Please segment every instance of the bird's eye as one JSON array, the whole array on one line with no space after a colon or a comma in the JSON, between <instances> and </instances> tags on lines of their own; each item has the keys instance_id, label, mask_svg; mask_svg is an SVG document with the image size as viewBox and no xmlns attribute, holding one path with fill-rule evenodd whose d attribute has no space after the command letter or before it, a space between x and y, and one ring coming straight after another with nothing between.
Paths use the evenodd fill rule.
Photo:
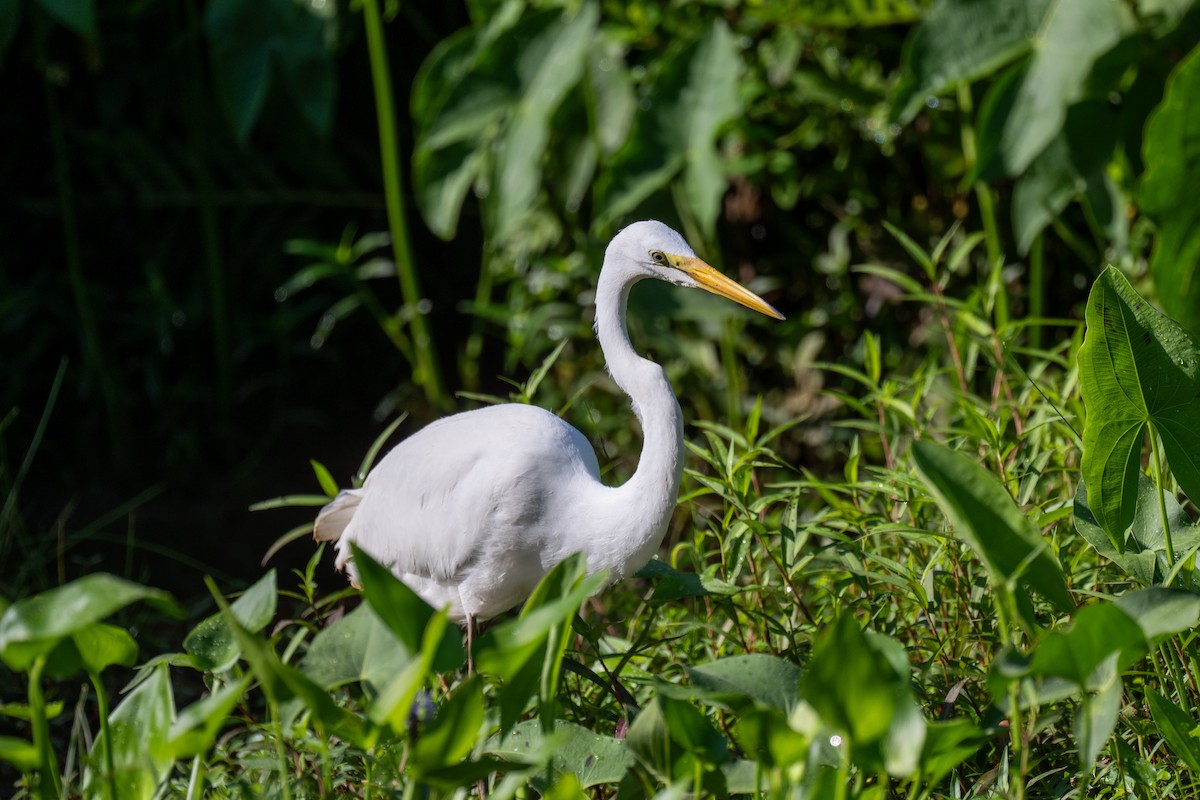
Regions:
<instances>
[{"instance_id":1,"label":"bird's eye","mask_svg":"<svg viewBox=\"0 0 1200 800\"><path fill-rule=\"evenodd\" d=\"M667 259L664 253L658 250L652 250L649 254L653 261L658 264L667 264Z\"/></svg>"}]
</instances>

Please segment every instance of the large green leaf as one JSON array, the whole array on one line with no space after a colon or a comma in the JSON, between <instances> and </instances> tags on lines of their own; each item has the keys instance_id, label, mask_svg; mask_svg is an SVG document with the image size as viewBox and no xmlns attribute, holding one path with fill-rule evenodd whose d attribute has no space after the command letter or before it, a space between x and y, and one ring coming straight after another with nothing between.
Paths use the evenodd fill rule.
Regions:
<instances>
[{"instance_id":1,"label":"large green leaf","mask_svg":"<svg viewBox=\"0 0 1200 800\"><path fill-rule=\"evenodd\" d=\"M1146 168L1139 194L1141 208L1158 226L1151 262L1151 269L1163 308L1196 336L1200 338L1200 198L1194 189L1200 184L1200 105L1195 102L1200 93L1200 49L1198 45L1176 68L1168 79L1164 98L1146 125L1143 152Z\"/></svg>"},{"instance_id":2,"label":"large green leaf","mask_svg":"<svg viewBox=\"0 0 1200 800\"><path fill-rule=\"evenodd\" d=\"M182 617L182 611L166 592L141 585L104 573L95 573L59 587L13 603L0 618L0 657L12 670L27 671L37 657L48 654L63 640L137 601L146 601L169 613Z\"/></svg>"},{"instance_id":3,"label":"large green leaf","mask_svg":"<svg viewBox=\"0 0 1200 800\"><path fill-rule=\"evenodd\" d=\"M112 748L113 777L118 797L133 800L152 798L174 762L167 745L169 729L176 715L168 665L162 663L150 676L124 698L107 721ZM97 735L84 783L85 797L103 797L106 793L102 788L107 767L106 740Z\"/></svg>"},{"instance_id":4,"label":"large green leaf","mask_svg":"<svg viewBox=\"0 0 1200 800\"><path fill-rule=\"evenodd\" d=\"M1081 390L1086 409L1082 474L1087 485L1091 511L1119 553L1125 550L1125 531L1134 520L1143 437L1148 425L1159 435L1172 471L1185 493L1193 499L1200 498L1200 387L1200 347L1187 332L1140 297L1118 270L1109 266L1093 285L1086 312L1087 332L1079 354Z\"/></svg>"},{"instance_id":5,"label":"large green leaf","mask_svg":"<svg viewBox=\"0 0 1200 800\"><path fill-rule=\"evenodd\" d=\"M799 686L802 673L799 667L779 657L766 654L749 654L729 657L686 669L693 686L703 689L706 693L717 696L741 695L789 714L799 700Z\"/></svg>"},{"instance_id":6,"label":"large green leaf","mask_svg":"<svg viewBox=\"0 0 1200 800\"><path fill-rule=\"evenodd\" d=\"M1030 518L1023 514L998 480L971 459L940 444L921 439L913 444L913 453L920 475L950 522L955 533L969 544L984 564L995 582L1005 585L1012 581L1038 593L1061 611L1069 613L1075 608L1058 562Z\"/></svg>"},{"instance_id":7,"label":"large green leaf","mask_svg":"<svg viewBox=\"0 0 1200 800\"><path fill-rule=\"evenodd\" d=\"M406 663L412 656L370 604L366 603L319 632L312 642L300 666L303 672L323 687L331 688L355 681L363 681L378 689L385 685L400 667Z\"/></svg>"},{"instance_id":8,"label":"large green leaf","mask_svg":"<svg viewBox=\"0 0 1200 800\"><path fill-rule=\"evenodd\" d=\"M488 203L493 220L492 233L500 241L505 240L535 203L542 184L542 162L550 136L551 117L570 90L581 81L600 13L595 3L585 3L575 14L564 16L537 38L523 44L516 65L509 66L520 76L523 90L496 154L496 171L492 186L492 202Z\"/></svg>"},{"instance_id":9,"label":"large green leaf","mask_svg":"<svg viewBox=\"0 0 1200 800\"><path fill-rule=\"evenodd\" d=\"M1020 254L1027 254L1035 237L1073 200L1091 192L1103 193L1106 176L1105 169L1117 140L1117 126L1115 116L1107 104L1096 101L1086 101L1069 108L1063 126L1014 185L1012 197L1012 220Z\"/></svg>"},{"instance_id":10,"label":"large green leaf","mask_svg":"<svg viewBox=\"0 0 1200 800\"><path fill-rule=\"evenodd\" d=\"M801 685L801 695L829 727L848 735L851 752L866 769L885 769L894 776L907 776L917 769L925 735L925 720L913 695L908 670L899 672L881 643L887 637L867 637L850 614L843 614L824 634L816 646Z\"/></svg>"},{"instance_id":11,"label":"large green leaf","mask_svg":"<svg viewBox=\"0 0 1200 800\"><path fill-rule=\"evenodd\" d=\"M82 36L91 38L94 34L95 26L95 0L38 0L39 4L54 17ZM4 4L15 6L19 4L13 0L9 0Z\"/></svg>"},{"instance_id":12,"label":"large green leaf","mask_svg":"<svg viewBox=\"0 0 1200 800\"><path fill-rule=\"evenodd\" d=\"M183 644L185 650L191 655L193 663L197 668L205 671L218 672L225 670L237 660L239 653L237 639L224 613L219 612L207 618L190 631ZM260 631L275 617L277 592L276 572L272 569L245 591L231 605L231 611L243 627L252 632Z\"/></svg>"},{"instance_id":13,"label":"large green leaf","mask_svg":"<svg viewBox=\"0 0 1200 800\"><path fill-rule=\"evenodd\" d=\"M1089 76L1096 61L1115 47L1133 26L1131 15L1120 0L1053 0L1046 5L1035 35L1029 39L1030 59L1018 75L1015 84L1008 87L997 86L991 91L1002 93L1003 101L986 102L978 123L980 172L993 175L1014 176L1022 174L1061 132L1067 120L1068 109L1087 95ZM1013 5L1026 6L1030 3L997 2L989 4L994 13L1005 14ZM1104 137L1100 137L1096 149L1103 149Z\"/></svg>"},{"instance_id":14,"label":"large green leaf","mask_svg":"<svg viewBox=\"0 0 1200 800\"><path fill-rule=\"evenodd\" d=\"M526 720L515 725L509 733L490 742L485 748L485 752L518 763L547 761L553 773L574 773L584 788L598 785L618 783L636 760L622 740L599 734L574 723L558 720L550 737L546 737L540 720Z\"/></svg>"},{"instance_id":15,"label":"large green leaf","mask_svg":"<svg viewBox=\"0 0 1200 800\"><path fill-rule=\"evenodd\" d=\"M715 145L720 128L741 113L743 105L738 85L742 62L733 35L723 21L716 18L703 38L676 53L666 62L636 118L630 140L614 155L599 189L601 200L595 227L605 229L682 174L684 194L705 236L710 237L727 183Z\"/></svg>"},{"instance_id":16,"label":"large green leaf","mask_svg":"<svg viewBox=\"0 0 1200 800\"><path fill-rule=\"evenodd\" d=\"M1147 477L1139 474L1134 519L1124 536L1125 548L1123 552L1118 551L1099 524L1090 506L1086 482L1079 483L1074 501L1074 522L1076 530L1099 553L1117 564L1141 585L1146 586L1161 583L1170 572L1170 564L1166 556L1166 537L1155 484ZM1200 544L1200 525L1193 524L1187 513L1172 494L1166 492L1164 499L1174 547L1178 556L1187 553ZM1193 575L1193 588L1200 589L1200 576Z\"/></svg>"}]
</instances>

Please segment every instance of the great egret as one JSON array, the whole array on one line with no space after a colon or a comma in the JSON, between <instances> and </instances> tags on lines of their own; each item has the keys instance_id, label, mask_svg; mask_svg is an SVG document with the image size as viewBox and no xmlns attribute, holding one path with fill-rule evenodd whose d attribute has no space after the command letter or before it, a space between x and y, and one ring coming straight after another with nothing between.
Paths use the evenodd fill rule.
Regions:
<instances>
[{"instance_id":1,"label":"great egret","mask_svg":"<svg viewBox=\"0 0 1200 800\"><path fill-rule=\"evenodd\" d=\"M634 352L625 327L629 288L642 279L655 278L683 287L705 289L779 320L784 317L765 301L698 259L679 233L657 221L642 221L622 229L607 247L597 286L595 328L610 376L629 397L644 434L641 456L635 474L621 486L608 486L600 481L598 461L586 438L568 423L540 407L518 404L496 405L453 415L432 423L396 446L369 474L361 488L343 491L317 515L314 534L319 541L336 541L336 565L358 583L350 548L352 542L385 566L435 608L448 606L451 620L467 623L468 649L476 624L522 603L549 569L573 553L584 552L589 573L609 568L614 582L644 565L658 549L675 505L683 468L683 428L680 408L662 368Z\"/></svg>"}]
</instances>

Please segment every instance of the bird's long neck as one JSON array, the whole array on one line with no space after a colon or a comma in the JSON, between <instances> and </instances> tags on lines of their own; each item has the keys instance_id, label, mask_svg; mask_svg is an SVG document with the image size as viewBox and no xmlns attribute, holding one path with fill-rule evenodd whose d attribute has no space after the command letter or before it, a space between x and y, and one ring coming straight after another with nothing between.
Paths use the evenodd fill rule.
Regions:
<instances>
[{"instance_id":1,"label":"bird's long neck","mask_svg":"<svg viewBox=\"0 0 1200 800\"><path fill-rule=\"evenodd\" d=\"M634 281L602 272L597 289L597 334L611 377L630 398L643 432L643 447L635 474L622 486L609 489L611 498L622 511L619 519L609 521L617 530L606 531L603 543L596 546L604 551L589 555L589 567L610 567L616 578L624 577L641 567L658 549L677 500L684 455L682 414L662 367L638 355L633 349L626 330L626 310L629 291Z\"/></svg>"}]
</instances>

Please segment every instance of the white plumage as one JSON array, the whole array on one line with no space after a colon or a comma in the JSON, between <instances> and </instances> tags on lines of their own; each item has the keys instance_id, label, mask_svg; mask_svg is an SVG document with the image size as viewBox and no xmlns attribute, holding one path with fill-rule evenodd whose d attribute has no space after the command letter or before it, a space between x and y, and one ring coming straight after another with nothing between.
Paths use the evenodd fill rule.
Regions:
<instances>
[{"instance_id":1,"label":"white plumage","mask_svg":"<svg viewBox=\"0 0 1200 800\"><path fill-rule=\"evenodd\" d=\"M685 287L706 289L781 320L782 316L763 300L699 261L680 235L662 223L646 221L622 229L607 248L596 294L596 330L611 376L630 397L643 431L643 448L636 472L623 486L607 486L600 481L597 459L585 437L562 419L538 407L516 404L497 405L438 419L397 446L371 471L361 489L344 491L318 514L314 531L317 540L336 541L337 565L358 582L348 545L352 542L383 564L434 607L449 607L452 620L469 622L491 618L522 602L550 568L575 552L585 553L589 573L611 568L614 581L627 576L649 560L660 545L676 500L682 471L683 437L681 411L662 368L634 353L626 332L625 317L629 287L643 278L657 278Z\"/></svg>"}]
</instances>

